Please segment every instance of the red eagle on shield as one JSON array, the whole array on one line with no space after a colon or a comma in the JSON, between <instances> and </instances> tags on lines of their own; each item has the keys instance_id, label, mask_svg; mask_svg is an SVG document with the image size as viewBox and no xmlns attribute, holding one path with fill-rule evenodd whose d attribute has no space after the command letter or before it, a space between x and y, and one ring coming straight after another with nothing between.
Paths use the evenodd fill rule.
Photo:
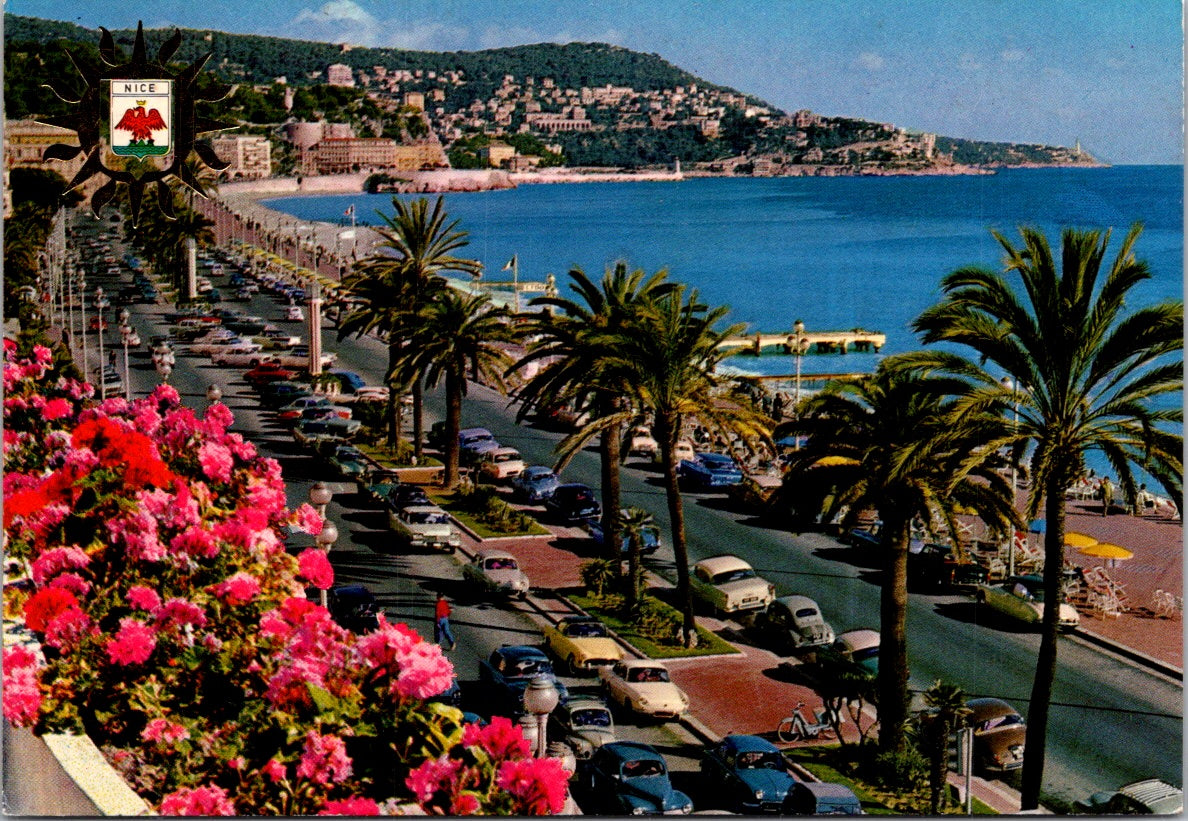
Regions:
<instances>
[{"instance_id":1,"label":"red eagle on shield","mask_svg":"<svg viewBox=\"0 0 1188 821\"><path fill-rule=\"evenodd\" d=\"M144 104L127 109L119 122L115 125L115 129L130 131L134 142L152 142L152 131L166 129L167 125L157 109L153 108L146 114Z\"/></svg>"}]
</instances>

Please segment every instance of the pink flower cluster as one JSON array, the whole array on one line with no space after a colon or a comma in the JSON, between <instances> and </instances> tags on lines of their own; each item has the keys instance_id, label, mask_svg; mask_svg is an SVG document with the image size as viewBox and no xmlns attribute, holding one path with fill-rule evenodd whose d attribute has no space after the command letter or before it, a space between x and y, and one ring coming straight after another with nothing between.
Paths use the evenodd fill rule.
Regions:
<instances>
[{"instance_id":1,"label":"pink flower cluster","mask_svg":"<svg viewBox=\"0 0 1188 821\"><path fill-rule=\"evenodd\" d=\"M3 656L3 712L5 717L18 726L28 726L35 722L41 706L41 695L39 681L40 666L36 654L21 645L4 649Z\"/></svg>"},{"instance_id":2,"label":"pink flower cluster","mask_svg":"<svg viewBox=\"0 0 1188 821\"><path fill-rule=\"evenodd\" d=\"M222 787L211 785L193 788L184 787L165 796L160 805L160 814L165 815L208 816L232 816L238 814L235 804Z\"/></svg>"}]
</instances>

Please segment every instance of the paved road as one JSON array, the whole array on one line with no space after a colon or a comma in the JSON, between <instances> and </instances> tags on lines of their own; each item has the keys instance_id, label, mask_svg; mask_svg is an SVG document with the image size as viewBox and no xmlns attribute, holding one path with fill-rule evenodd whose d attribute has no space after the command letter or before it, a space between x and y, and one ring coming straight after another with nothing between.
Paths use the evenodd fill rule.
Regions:
<instances>
[{"instance_id":1,"label":"paved road","mask_svg":"<svg viewBox=\"0 0 1188 821\"><path fill-rule=\"evenodd\" d=\"M1072 799L1139 778L1154 776L1176 783L1181 781L1182 686L1068 638L1062 642L1045 780L1048 791ZM722 496L689 496L685 500L691 559L723 552L738 553L775 584L780 595L796 592L814 597L837 630L878 625L877 575L854 552L819 534L795 535L766 528L728 509ZM455 614L461 646L454 659L463 683L474 677L478 658L502 642L530 640L535 634L521 613L465 599L454 563L441 556L392 557L375 553L372 547L386 536L376 515L345 496L330 505L343 533L355 531L336 548L332 558L342 581L367 581L389 612L428 633L432 593L440 586L460 601ZM913 687L923 688L939 677L959 684L972 694L1001 696L1026 712L1038 637L987 620L967 598L912 594L908 622ZM172 382L192 405L202 406L207 383L219 382L236 417L236 429L258 437L263 448L282 462L293 503L304 501L307 484L322 470L281 432L269 429L237 373L223 373L196 358L180 357ZM530 462L549 463L558 434L515 425L505 398L473 384L464 411L464 424L490 427L500 441L518 448ZM665 530L669 520L657 474L638 463L630 461L623 480L624 502L650 509ZM340 364L378 383L386 358L382 345L367 339L336 347L331 330L326 331L327 349L338 348ZM596 453L581 453L566 471L567 479L599 485ZM144 353L133 359L133 393L146 393L158 379ZM133 322L146 340L165 309L161 306L135 306ZM668 753L678 753L681 740L653 726L638 732ZM245 308L270 319L278 313L277 303L261 295ZM650 561L655 571L672 576L671 553L665 548ZM691 771L695 760L679 754L672 762L673 770ZM430 414L442 418L441 394L430 393ZM687 785L696 794L696 781L689 772Z\"/></svg>"}]
</instances>

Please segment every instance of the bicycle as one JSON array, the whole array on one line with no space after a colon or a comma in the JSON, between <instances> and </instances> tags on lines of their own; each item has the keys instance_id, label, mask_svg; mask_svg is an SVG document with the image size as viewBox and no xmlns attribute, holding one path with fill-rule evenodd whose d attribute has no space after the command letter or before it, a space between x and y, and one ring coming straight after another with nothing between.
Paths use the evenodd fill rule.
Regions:
<instances>
[{"instance_id":1,"label":"bicycle","mask_svg":"<svg viewBox=\"0 0 1188 821\"><path fill-rule=\"evenodd\" d=\"M777 727L776 733L779 740L786 743L803 740L815 740L819 738L829 740L836 739L837 733L833 726L827 719L829 711L826 707L814 713L811 723L801 714L805 704L802 700L797 705L792 715L782 719ZM839 716L839 725L845 717Z\"/></svg>"}]
</instances>

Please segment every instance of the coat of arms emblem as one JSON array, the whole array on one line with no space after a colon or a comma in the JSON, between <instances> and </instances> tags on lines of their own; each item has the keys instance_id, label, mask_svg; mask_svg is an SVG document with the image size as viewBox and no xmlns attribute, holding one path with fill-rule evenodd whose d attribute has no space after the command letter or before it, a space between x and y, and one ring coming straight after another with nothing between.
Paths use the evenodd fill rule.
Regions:
<instances>
[{"instance_id":1,"label":"coat of arms emblem","mask_svg":"<svg viewBox=\"0 0 1188 821\"><path fill-rule=\"evenodd\" d=\"M164 79L136 80L112 79L110 83L110 125L109 143L113 153L119 156L131 156L141 160L148 156L165 156L172 150L172 81Z\"/></svg>"}]
</instances>

